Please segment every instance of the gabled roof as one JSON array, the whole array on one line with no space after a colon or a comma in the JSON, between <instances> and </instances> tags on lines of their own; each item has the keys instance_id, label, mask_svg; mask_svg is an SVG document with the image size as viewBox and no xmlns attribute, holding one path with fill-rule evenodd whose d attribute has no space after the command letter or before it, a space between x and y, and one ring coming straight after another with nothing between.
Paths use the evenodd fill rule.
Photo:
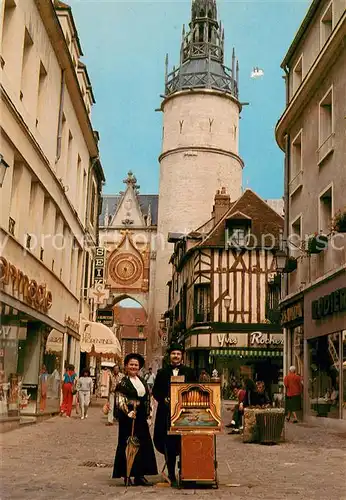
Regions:
<instances>
[{"instance_id":1,"label":"gabled roof","mask_svg":"<svg viewBox=\"0 0 346 500\"><path fill-rule=\"evenodd\" d=\"M226 216L226 219L229 220L233 219L240 220L242 219L251 220L252 218L245 214L240 211L235 211L237 212L232 213L228 216Z\"/></svg>"},{"instance_id":2,"label":"gabled roof","mask_svg":"<svg viewBox=\"0 0 346 500\"><path fill-rule=\"evenodd\" d=\"M202 247L207 246L225 247L225 229L226 219L230 219L234 215L241 213L251 220L251 232L260 243L262 235L269 234L273 235L278 241L284 226L284 221L282 217L254 192L250 189L246 189L244 193L233 204L223 217L203 240L198 246Z\"/></svg>"},{"instance_id":3,"label":"gabled roof","mask_svg":"<svg viewBox=\"0 0 346 500\"><path fill-rule=\"evenodd\" d=\"M152 195L138 194L139 203L143 216L148 216L149 208L150 207L152 221L152 225L157 225L158 213L158 195L156 194ZM116 195L103 195L102 211L99 217L99 223L100 227L104 227L105 225L104 221L107 208L110 217L112 218L115 213L122 198L122 195L118 194Z\"/></svg>"}]
</instances>

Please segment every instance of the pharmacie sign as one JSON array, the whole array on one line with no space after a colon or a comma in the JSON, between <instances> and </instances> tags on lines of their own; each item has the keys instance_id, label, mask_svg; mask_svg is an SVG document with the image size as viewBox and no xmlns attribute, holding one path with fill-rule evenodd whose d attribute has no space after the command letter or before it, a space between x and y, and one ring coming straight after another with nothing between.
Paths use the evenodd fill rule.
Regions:
<instances>
[{"instance_id":1,"label":"pharmacie sign","mask_svg":"<svg viewBox=\"0 0 346 500\"><path fill-rule=\"evenodd\" d=\"M52 292L47 288L46 284L39 284L34 278L30 278L22 271L2 256L0 258L0 284L12 287L12 291L18 293L18 298L22 298L27 304L36 309L46 312L51 308L53 300Z\"/></svg>"},{"instance_id":2,"label":"pharmacie sign","mask_svg":"<svg viewBox=\"0 0 346 500\"><path fill-rule=\"evenodd\" d=\"M253 346L265 346L282 347L284 342L283 338L281 334L279 334L276 336L270 334L267 338L266 335L261 332L257 331L250 334L250 345Z\"/></svg>"},{"instance_id":3,"label":"pharmacie sign","mask_svg":"<svg viewBox=\"0 0 346 500\"><path fill-rule=\"evenodd\" d=\"M338 313L342 312L346 312L346 287L337 290L327 295L323 296L316 300L312 301L312 319L316 320Z\"/></svg>"}]
</instances>

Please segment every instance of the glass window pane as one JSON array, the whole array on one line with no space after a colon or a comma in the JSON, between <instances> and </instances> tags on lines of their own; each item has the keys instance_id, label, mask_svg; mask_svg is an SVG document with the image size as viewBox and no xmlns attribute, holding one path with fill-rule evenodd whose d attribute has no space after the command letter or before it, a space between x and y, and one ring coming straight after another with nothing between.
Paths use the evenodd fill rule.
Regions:
<instances>
[{"instance_id":1,"label":"glass window pane","mask_svg":"<svg viewBox=\"0 0 346 500\"><path fill-rule=\"evenodd\" d=\"M339 333L336 333L310 340L309 343L309 362L310 366L309 387L310 407L312 415L316 416L332 418L339 418L340 367L339 350Z\"/></svg>"}]
</instances>

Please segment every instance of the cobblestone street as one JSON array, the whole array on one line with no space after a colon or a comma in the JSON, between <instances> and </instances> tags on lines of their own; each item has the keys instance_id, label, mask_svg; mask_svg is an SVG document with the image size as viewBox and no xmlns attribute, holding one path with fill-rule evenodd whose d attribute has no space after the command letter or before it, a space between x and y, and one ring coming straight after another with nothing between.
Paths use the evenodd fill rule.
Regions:
<instances>
[{"instance_id":1,"label":"cobblestone street","mask_svg":"<svg viewBox=\"0 0 346 500\"><path fill-rule=\"evenodd\" d=\"M235 500L248 498L255 499L268 499L341 500L346 499L345 473L346 469L346 434L301 425L287 424L286 443L276 446L263 446L255 444L243 444L240 436L223 435L218 438L219 490L176 490L161 487L145 488L130 488L126 491L122 483L110 479L117 437L117 427L105 427L106 420L99 406L94 406L90 411L88 420L81 421L75 415L70 419L55 417L36 425L26 426L2 435L2 500L29 499L84 500L146 497L153 500L161 498L183 498L187 495L210 496L216 499L231 498ZM93 467L82 465L88 461L109 466ZM162 467L162 458L158 456L159 466Z\"/></svg>"}]
</instances>

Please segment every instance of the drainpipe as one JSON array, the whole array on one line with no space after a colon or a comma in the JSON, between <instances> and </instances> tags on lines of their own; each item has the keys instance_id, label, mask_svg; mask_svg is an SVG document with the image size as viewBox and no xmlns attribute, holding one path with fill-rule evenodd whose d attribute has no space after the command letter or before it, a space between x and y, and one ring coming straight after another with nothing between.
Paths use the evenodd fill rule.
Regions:
<instances>
[{"instance_id":1,"label":"drainpipe","mask_svg":"<svg viewBox=\"0 0 346 500\"><path fill-rule=\"evenodd\" d=\"M289 221L290 217L289 202L289 189L290 167L290 138L289 134L285 134L285 150L284 173L284 213L285 217L284 222L284 238L287 246L287 241L289 236ZM287 296L289 291L288 288L288 274L285 277L285 296ZM288 247L286 246L285 251Z\"/></svg>"},{"instance_id":2,"label":"drainpipe","mask_svg":"<svg viewBox=\"0 0 346 500\"><path fill-rule=\"evenodd\" d=\"M65 71L63 68L61 71L61 83L60 94L59 113L58 122L57 141L56 154L56 158L55 162L57 163L60 158L61 154L62 142L62 133L63 111L64 102L65 84Z\"/></svg>"}]
</instances>

